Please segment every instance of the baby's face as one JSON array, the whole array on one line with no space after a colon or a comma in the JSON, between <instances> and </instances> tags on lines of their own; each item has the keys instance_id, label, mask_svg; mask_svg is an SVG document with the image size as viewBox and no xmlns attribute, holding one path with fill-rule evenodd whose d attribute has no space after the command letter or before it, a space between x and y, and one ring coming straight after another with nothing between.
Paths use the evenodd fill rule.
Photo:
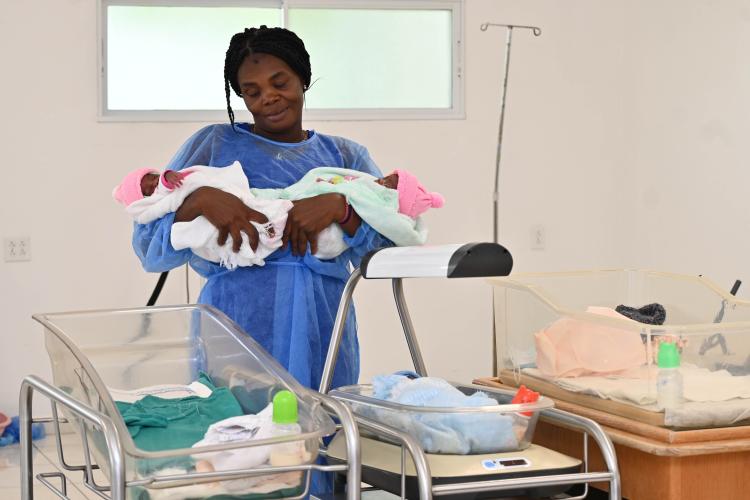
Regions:
<instances>
[{"instance_id":1,"label":"baby's face","mask_svg":"<svg viewBox=\"0 0 750 500\"><path fill-rule=\"evenodd\" d=\"M397 189L398 185L398 174L393 173L389 175L382 178L377 179L375 182L387 188L392 189Z\"/></svg>"},{"instance_id":2,"label":"baby's face","mask_svg":"<svg viewBox=\"0 0 750 500\"><path fill-rule=\"evenodd\" d=\"M155 191L159 181L159 175L154 173L149 173L142 178L140 183L143 196L151 196Z\"/></svg>"}]
</instances>

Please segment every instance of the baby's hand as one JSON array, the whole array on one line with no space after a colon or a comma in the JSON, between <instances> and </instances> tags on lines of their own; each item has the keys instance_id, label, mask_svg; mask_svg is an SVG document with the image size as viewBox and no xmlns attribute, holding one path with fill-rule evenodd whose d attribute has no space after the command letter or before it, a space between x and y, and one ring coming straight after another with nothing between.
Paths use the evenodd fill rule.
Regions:
<instances>
[{"instance_id":1,"label":"baby's hand","mask_svg":"<svg viewBox=\"0 0 750 500\"><path fill-rule=\"evenodd\" d=\"M182 182L186 175L184 173L168 170L170 171L166 171L164 175L167 182L175 187L180 187L182 184Z\"/></svg>"}]
</instances>

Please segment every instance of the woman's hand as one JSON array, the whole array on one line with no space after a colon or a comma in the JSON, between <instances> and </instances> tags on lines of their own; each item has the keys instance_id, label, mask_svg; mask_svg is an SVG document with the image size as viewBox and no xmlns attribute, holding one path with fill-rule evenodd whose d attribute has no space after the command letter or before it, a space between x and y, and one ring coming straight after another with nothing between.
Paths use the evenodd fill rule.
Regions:
<instances>
[{"instance_id":1,"label":"woman's hand","mask_svg":"<svg viewBox=\"0 0 750 500\"><path fill-rule=\"evenodd\" d=\"M257 230L249 221L265 224L269 221L265 215L246 206L240 199L233 195L212 187L202 187L197 189L187 197L175 215L175 222L185 222L190 221L202 215L218 229L219 235L217 243L224 246L230 234L233 240L233 251L238 252L242 243L241 232L245 232L248 236L250 245L253 250L257 249L259 239Z\"/></svg>"},{"instance_id":2,"label":"woman's hand","mask_svg":"<svg viewBox=\"0 0 750 500\"><path fill-rule=\"evenodd\" d=\"M328 193L313 197L294 201L294 206L289 212L283 236L284 246L289 242L293 255L304 255L309 242L312 255L317 252L317 238L320 231L344 217L346 213L346 198L342 195L335 193Z\"/></svg>"}]
</instances>

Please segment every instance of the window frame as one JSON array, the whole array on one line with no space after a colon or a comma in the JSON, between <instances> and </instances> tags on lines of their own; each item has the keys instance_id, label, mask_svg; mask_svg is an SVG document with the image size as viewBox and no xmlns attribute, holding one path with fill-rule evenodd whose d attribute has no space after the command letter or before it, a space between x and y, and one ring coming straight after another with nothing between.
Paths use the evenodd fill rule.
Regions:
<instances>
[{"instance_id":1,"label":"window frame","mask_svg":"<svg viewBox=\"0 0 750 500\"><path fill-rule=\"evenodd\" d=\"M452 104L451 108L359 108L337 109L328 108L304 109L304 121L348 121L465 119L463 63L464 59L463 41L464 23L463 14L464 0L214 0L97 0L97 19L98 55L97 59L98 81L98 103L97 108L98 122L222 122L227 120L226 110L111 110L107 108L107 6L143 6L164 7L169 6L192 7L277 7L281 9L282 25L288 26L289 8L331 9L446 10L452 11Z\"/></svg>"}]
</instances>

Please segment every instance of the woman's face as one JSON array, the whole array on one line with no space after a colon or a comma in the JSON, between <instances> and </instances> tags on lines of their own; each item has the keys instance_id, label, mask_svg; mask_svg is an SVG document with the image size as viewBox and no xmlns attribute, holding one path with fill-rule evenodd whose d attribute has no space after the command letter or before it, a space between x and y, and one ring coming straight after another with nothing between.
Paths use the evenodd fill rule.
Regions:
<instances>
[{"instance_id":1,"label":"woman's face","mask_svg":"<svg viewBox=\"0 0 750 500\"><path fill-rule=\"evenodd\" d=\"M251 54L243 61L238 70L238 83L244 102L254 119L254 132L267 138L284 142L297 142L303 139L301 125L303 101L303 90L301 81L297 74L282 60L269 54Z\"/></svg>"}]
</instances>

